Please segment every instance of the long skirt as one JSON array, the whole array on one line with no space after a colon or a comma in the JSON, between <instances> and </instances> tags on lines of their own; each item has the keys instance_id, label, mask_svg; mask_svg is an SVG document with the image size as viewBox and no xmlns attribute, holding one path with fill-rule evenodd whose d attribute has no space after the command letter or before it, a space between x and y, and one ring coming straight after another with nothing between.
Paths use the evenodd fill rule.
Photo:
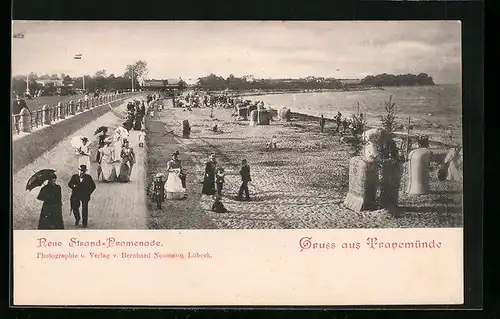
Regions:
<instances>
[{"instance_id":1,"label":"long skirt","mask_svg":"<svg viewBox=\"0 0 500 319\"><path fill-rule=\"evenodd\" d=\"M210 174L209 175L205 175L203 185L202 194L209 195L214 195L215 193L215 176Z\"/></svg>"},{"instance_id":2,"label":"long skirt","mask_svg":"<svg viewBox=\"0 0 500 319\"><path fill-rule=\"evenodd\" d=\"M40 215L38 226L38 230L59 229L64 229L64 224L62 214L62 209L61 205L53 204L46 204L44 201Z\"/></svg>"},{"instance_id":3,"label":"long skirt","mask_svg":"<svg viewBox=\"0 0 500 319\"><path fill-rule=\"evenodd\" d=\"M139 131L137 130L141 130L142 124L142 115L138 115L137 117L136 115L134 126L134 130Z\"/></svg>"},{"instance_id":4,"label":"long skirt","mask_svg":"<svg viewBox=\"0 0 500 319\"><path fill-rule=\"evenodd\" d=\"M169 172L167 176L167 180L165 186L166 198L169 199L181 199L185 198L186 194L186 189L182 186L182 181L179 177L179 173L177 172Z\"/></svg>"},{"instance_id":5,"label":"long skirt","mask_svg":"<svg viewBox=\"0 0 500 319\"><path fill-rule=\"evenodd\" d=\"M133 165L128 162L122 162L122 163L120 166L120 171L118 177L118 181L123 182L128 182L130 181L130 177Z\"/></svg>"},{"instance_id":6,"label":"long skirt","mask_svg":"<svg viewBox=\"0 0 500 319\"><path fill-rule=\"evenodd\" d=\"M447 176L447 180L454 181L462 181L463 177L463 173L461 172L460 171L455 163L453 161L449 163L448 167Z\"/></svg>"},{"instance_id":7,"label":"long skirt","mask_svg":"<svg viewBox=\"0 0 500 319\"><path fill-rule=\"evenodd\" d=\"M111 163L101 162L100 166L101 168L100 174L101 176L101 180L105 182L112 182L116 181L117 177L116 170L113 164Z\"/></svg>"},{"instance_id":8,"label":"long skirt","mask_svg":"<svg viewBox=\"0 0 500 319\"><path fill-rule=\"evenodd\" d=\"M91 165L90 156L88 155L79 155L78 160L78 167L80 167L82 165L86 165L88 171L89 170L90 170Z\"/></svg>"}]
</instances>

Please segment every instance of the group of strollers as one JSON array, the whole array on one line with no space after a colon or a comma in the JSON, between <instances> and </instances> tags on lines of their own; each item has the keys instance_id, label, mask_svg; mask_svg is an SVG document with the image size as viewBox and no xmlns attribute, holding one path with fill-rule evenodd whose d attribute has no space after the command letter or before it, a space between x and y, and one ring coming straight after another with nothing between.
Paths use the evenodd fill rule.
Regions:
<instances>
[{"instance_id":1,"label":"group of strollers","mask_svg":"<svg viewBox=\"0 0 500 319\"><path fill-rule=\"evenodd\" d=\"M127 117L125 123L123 123L124 128L128 130L132 130L140 131L144 124L144 120L146 113L146 106L144 101L135 100L134 102L129 102L127 105Z\"/></svg>"}]
</instances>

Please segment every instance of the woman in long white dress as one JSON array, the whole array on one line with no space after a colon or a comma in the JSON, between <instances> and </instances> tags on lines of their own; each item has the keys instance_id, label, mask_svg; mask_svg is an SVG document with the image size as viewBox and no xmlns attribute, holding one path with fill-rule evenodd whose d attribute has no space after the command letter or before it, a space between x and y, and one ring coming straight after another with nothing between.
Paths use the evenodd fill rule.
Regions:
<instances>
[{"instance_id":1,"label":"woman in long white dress","mask_svg":"<svg viewBox=\"0 0 500 319\"><path fill-rule=\"evenodd\" d=\"M183 185L182 179L181 178L183 175L181 162L178 158L178 154L177 152L172 155L172 159L167 164L167 181L165 187L166 195L167 199L182 199L187 196L186 189Z\"/></svg>"},{"instance_id":2,"label":"woman in long white dress","mask_svg":"<svg viewBox=\"0 0 500 319\"><path fill-rule=\"evenodd\" d=\"M116 154L119 154L123 145L123 141L127 139L129 134L127 130L123 127L119 127L115 130L113 138L113 144L115 151Z\"/></svg>"},{"instance_id":3,"label":"woman in long white dress","mask_svg":"<svg viewBox=\"0 0 500 319\"><path fill-rule=\"evenodd\" d=\"M462 151L456 148L451 148L446 157L444 161L445 165L449 166L448 167L447 174L447 180L456 181L462 181L463 177L463 173L461 169L461 164L462 158L461 160Z\"/></svg>"},{"instance_id":4,"label":"woman in long white dress","mask_svg":"<svg viewBox=\"0 0 500 319\"><path fill-rule=\"evenodd\" d=\"M100 155L100 164L101 170L100 174L103 178L101 180L105 182L112 182L116 181L117 177L116 170L113 163L115 162L115 153L114 148L110 146L112 142L112 138L110 137L105 140L105 146L99 149Z\"/></svg>"},{"instance_id":5,"label":"woman in long white dress","mask_svg":"<svg viewBox=\"0 0 500 319\"><path fill-rule=\"evenodd\" d=\"M77 148L78 162L78 168L82 165L86 165L87 169L90 170L90 145L89 141L87 137L82 137L81 139L82 143L81 143L80 147Z\"/></svg>"}]
</instances>

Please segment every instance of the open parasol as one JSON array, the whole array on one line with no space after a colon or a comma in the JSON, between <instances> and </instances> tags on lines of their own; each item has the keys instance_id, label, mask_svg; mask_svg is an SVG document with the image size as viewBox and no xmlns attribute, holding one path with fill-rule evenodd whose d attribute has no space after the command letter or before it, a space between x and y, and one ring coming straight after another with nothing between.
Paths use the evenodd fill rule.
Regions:
<instances>
[{"instance_id":1,"label":"open parasol","mask_svg":"<svg viewBox=\"0 0 500 319\"><path fill-rule=\"evenodd\" d=\"M55 174L56 170L50 169L43 169L34 174L28 181L26 186L26 190L30 191L36 187L42 186L44 182L52 178L53 175Z\"/></svg>"},{"instance_id":2,"label":"open parasol","mask_svg":"<svg viewBox=\"0 0 500 319\"><path fill-rule=\"evenodd\" d=\"M105 126L100 126L94 133L94 135L96 135L102 132L106 133L108 130L109 129Z\"/></svg>"},{"instance_id":3,"label":"open parasol","mask_svg":"<svg viewBox=\"0 0 500 319\"><path fill-rule=\"evenodd\" d=\"M70 141L71 146L74 148L78 148L82 146L82 139L85 138L89 139L85 136L74 136Z\"/></svg>"}]
</instances>

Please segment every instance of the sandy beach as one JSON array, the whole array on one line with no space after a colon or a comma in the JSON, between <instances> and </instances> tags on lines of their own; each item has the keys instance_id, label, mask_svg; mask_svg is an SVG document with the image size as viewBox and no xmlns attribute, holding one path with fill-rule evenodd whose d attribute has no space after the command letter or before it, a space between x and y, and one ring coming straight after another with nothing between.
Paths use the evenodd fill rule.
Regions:
<instances>
[{"instance_id":1,"label":"sandy beach","mask_svg":"<svg viewBox=\"0 0 500 319\"><path fill-rule=\"evenodd\" d=\"M195 108L191 111L181 108L171 108L171 101L163 100L164 108L156 119L147 120L147 183L151 186L153 174L164 171L172 153L178 150L187 174L188 199L178 201L167 200L160 211L150 204L148 227L154 229L200 229L204 228L231 229L286 229L299 228L306 229L426 227L462 227L462 196L461 183L447 181L443 183L431 177L431 195L411 197L404 194L405 180L401 183L400 194L401 215L396 218L382 210L357 213L343 207L343 202L348 190L348 163L353 151L349 145L340 142L340 138L332 133L332 124L327 124L326 133L321 133L315 117L293 114L290 123L280 122L276 119L270 125L251 127L247 121L236 121L231 116L232 109L214 109L214 118L210 119L210 108ZM212 198L201 194L204 163L211 153L215 153L219 164L226 169L226 183L224 187L222 200L229 212L222 214L211 213ZM251 202L239 202L234 199L240 186L239 166L243 158L248 159L253 181L250 185ZM183 140L181 121L188 119L192 127L191 138ZM278 137L277 149L268 151L265 146L274 136ZM209 129L216 124L222 132L214 133Z\"/></svg>"}]
</instances>

